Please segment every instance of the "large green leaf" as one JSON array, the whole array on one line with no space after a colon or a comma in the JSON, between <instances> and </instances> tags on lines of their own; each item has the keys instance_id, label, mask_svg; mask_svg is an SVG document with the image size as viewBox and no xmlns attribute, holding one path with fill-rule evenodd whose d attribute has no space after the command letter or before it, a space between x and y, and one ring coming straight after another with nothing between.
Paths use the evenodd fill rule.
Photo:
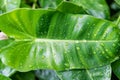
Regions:
<instances>
[{"instance_id":1,"label":"large green leaf","mask_svg":"<svg viewBox=\"0 0 120 80\"><path fill-rule=\"evenodd\" d=\"M66 11L70 11L70 8L72 10L77 9L75 7L68 5L70 6L66 5L64 5L64 2L67 2L65 1L73 3L74 6L77 5L75 6L79 6L79 8L77 8L78 12L77 10L78 14L81 10L81 7L85 8L83 9L86 10L87 13L95 16L101 18L107 18L107 20L110 16L109 8L105 1L106 0L94 0L96 1L92 0L40 0L41 6L41 7L46 8L56 8L59 4L60 6L62 2L63 3L62 6L63 8L64 6L63 11L67 10L65 11L68 12Z\"/></svg>"},{"instance_id":2,"label":"large green leaf","mask_svg":"<svg viewBox=\"0 0 120 80\"><path fill-rule=\"evenodd\" d=\"M10 78L3 76L5 75L0 74L0 80L12 80Z\"/></svg>"},{"instance_id":3,"label":"large green leaf","mask_svg":"<svg viewBox=\"0 0 120 80\"><path fill-rule=\"evenodd\" d=\"M0 0L0 13L6 12L12 10L16 8L19 8L20 4L20 0Z\"/></svg>"},{"instance_id":4,"label":"large green leaf","mask_svg":"<svg viewBox=\"0 0 120 80\"><path fill-rule=\"evenodd\" d=\"M114 23L104 20L93 17L88 15L70 14L66 14L49 10L39 10L23 9L19 9L14 11L0 16L0 29L4 32L9 36L14 38L15 40L10 45L5 48L3 48L1 53L2 55L2 62L18 70L25 71L36 69L51 69L58 70L77 69L85 69L97 67L109 64L117 59L118 59L118 41L119 37L117 32L117 28Z\"/></svg>"},{"instance_id":5,"label":"large green leaf","mask_svg":"<svg viewBox=\"0 0 120 80\"><path fill-rule=\"evenodd\" d=\"M111 80L111 67L112 66L109 65L101 67L88 70L83 70L85 69L81 70L71 70L58 72L58 74L61 79L62 80Z\"/></svg>"},{"instance_id":6,"label":"large green leaf","mask_svg":"<svg viewBox=\"0 0 120 80\"><path fill-rule=\"evenodd\" d=\"M120 79L120 59L118 60L113 63L112 64L112 69L115 75Z\"/></svg>"}]
</instances>

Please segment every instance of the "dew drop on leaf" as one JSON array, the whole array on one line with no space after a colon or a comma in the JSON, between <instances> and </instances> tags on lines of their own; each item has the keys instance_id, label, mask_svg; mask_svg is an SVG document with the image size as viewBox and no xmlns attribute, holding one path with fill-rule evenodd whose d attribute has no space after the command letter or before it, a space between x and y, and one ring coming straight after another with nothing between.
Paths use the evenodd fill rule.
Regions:
<instances>
[{"instance_id":1,"label":"dew drop on leaf","mask_svg":"<svg viewBox=\"0 0 120 80\"><path fill-rule=\"evenodd\" d=\"M104 46L104 44L102 43L99 44L102 46Z\"/></svg>"},{"instance_id":2,"label":"dew drop on leaf","mask_svg":"<svg viewBox=\"0 0 120 80\"><path fill-rule=\"evenodd\" d=\"M45 56L42 56L42 59L45 59Z\"/></svg>"},{"instance_id":3,"label":"dew drop on leaf","mask_svg":"<svg viewBox=\"0 0 120 80\"><path fill-rule=\"evenodd\" d=\"M95 50L93 53L94 54L96 54Z\"/></svg>"},{"instance_id":4,"label":"dew drop on leaf","mask_svg":"<svg viewBox=\"0 0 120 80\"><path fill-rule=\"evenodd\" d=\"M111 46L115 47L117 45L114 44Z\"/></svg>"},{"instance_id":5,"label":"dew drop on leaf","mask_svg":"<svg viewBox=\"0 0 120 80\"><path fill-rule=\"evenodd\" d=\"M77 50L80 50L80 47L76 47Z\"/></svg>"},{"instance_id":6,"label":"dew drop on leaf","mask_svg":"<svg viewBox=\"0 0 120 80\"><path fill-rule=\"evenodd\" d=\"M102 54L106 53L104 52L103 50Z\"/></svg>"},{"instance_id":7,"label":"dew drop on leaf","mask_svg":"<svg viewBox=\"0 0 120 80\"><path fill-rule=\"evenodd\" d=\"M96 35L98 34L94 34L94 38Z\"/></svg>"},{"instance_id":8,"label":"dew drop on leaf","mask_svg":"<svg viewBox=\"0 0 120 80\"><path fill-rule=\"evenodd\" d=\"M108 53L108 49L104 49L107 51Z\"/></svg>"},{"instance_id":9,"label":"dew drop on leaf","mask_svg":"<svg viewBox=\"0 0 120 80\"><path fill-rule=\"evenodd\" d=\"M34 66L30 65L29 64L29 68L32 68Z\"/></svg>"},{"instance_id":10,"label":"dew drop on leaf","mask_svg":"<svg viewBox=\"0 0 120 80\"><path fill-rule=\"evenodd\" d=\"M63 64L67 67L69 67L69 64L67 63Z\"/></svg>"}]
</instances>

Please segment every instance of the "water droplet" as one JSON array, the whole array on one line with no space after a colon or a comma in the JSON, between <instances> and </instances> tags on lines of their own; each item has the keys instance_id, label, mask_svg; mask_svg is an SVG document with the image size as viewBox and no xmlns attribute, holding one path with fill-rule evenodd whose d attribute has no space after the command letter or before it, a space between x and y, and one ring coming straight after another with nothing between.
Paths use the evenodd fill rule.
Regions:
<instances>
[{"instance_id":1,"label":"water droplet","mask_svg":"<svg viewBox=\"0 0 120 80\"><path fill-rule=\"evenodd\" d=\"M67 63L63 64L67 67L69 67L69 64Z\"/></svg>"},{"instance_id":2,"label":"water droplet","mask_svg":"<svg viewBox=\"0 0 120 80\"><path fill-rule=\"evenodd\" d=\"M99 44L102 46L104 46L104 44L102 43Z\"/></svg>"},{"instance_id":3,"label":"water droplet","mask_svg":"<svg viewBox=\"0 0 120 80\"><path fill-rule=\"evenodd\" d=\"M76 47L77 50L80 50L80 47Z\"/></svg>"},{"instance_id":4,"label":"water droplet","mask_svg":"<svg viewBox=\"0 0 120 80\"><path fill-rule=\"evenodd\" d=\"M98 34L94 34L94 38L96 35Z\"/></svg>"},{"instance_id":5,"label":"water droplet","mask_svg":"<svg viewBox=\"0 0 120 80\"><path fill-rule=\"evenodd\" d=\"M87 24L89 25L91 23L88 22Z\"/></svg>"},{"instance_id":6,"label":"water droplet","mask_svg":"<svg viewBox=\"0 0 120 80\"><path fill-rule=\"evenodd\" d=\"M102 54L106 53L104 52L103 50Z\"/></svg>"},{"instance_id":7,"label":"water droplet","mask_svg":"<svg viewBox=\"0 0 120 80\"><path fill-rule=\"evenodd\" d=\"M104 49L107 51L108 53L108 49Z\"/></svg>"},{"instance_id":8,"label":"water droplet","mask_svg":"<svg viewBox=\"0 0 120 80\"><path fill-rule=\"evenodd\" d=\"M96 54L95 50L93 53L94 54Z\"/></svg>"},{"instance_id":9,"label":"water droplet","mask_svg":"<svg viewBox=\"0 0 120 80\"><path fill-rule=\"evenodd\" d=\"M114 47L117 45L115 44L111 45Z\"/></svg>"},{"instance_id":10,"label":"water droplet","mask_svg":"<svg viewBox=\"0 0 120 80\"><path fill-rule=\"evenodd\" d=\"M110 57L106 56L107 59Z\"/></svg>"},{"instance_id":11,"label":"water droplet","mask_svg":"<svg viewBox=\"0 0 120 80\"><path fill-rule=\"evenodd\" d=\"M27 67L31 68L34 66L30 65Z\"/></svg>"},{"instance_id":12,"label":"water droplet","mask_svg":"<svg viewBox=\"0 0 120 80\"><path fill-rule=\"evenodd\" d=\"M45 56L42 56L42 59L45 59Z\"/></svg>"}]
</instances>

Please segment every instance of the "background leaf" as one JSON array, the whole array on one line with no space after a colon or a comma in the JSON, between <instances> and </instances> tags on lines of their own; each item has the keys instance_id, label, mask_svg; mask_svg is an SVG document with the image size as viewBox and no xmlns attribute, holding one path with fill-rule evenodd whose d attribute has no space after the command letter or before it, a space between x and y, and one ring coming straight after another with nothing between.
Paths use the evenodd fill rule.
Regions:
<instances>
[{"instance_id":1,"label":"background leaf","mask_svg":"<svg viewBox=\"0 0 120 80\"><path fill-rule=\"evenodd\" d=\"M120 79L120 59L118 60L113 63L112 64L112 69L115 75Z\"/></svg>"},{"instance_id":2,"label":"background leaf","mask_svg":"<svg viewBox=\"0 0 120 80\"><path fill-rule=\"evenodd\" d=\"M13 75L11 77L12 80L36 80L35 77L35 75L33 71L29 72L17 72Z\"/></svg>"},{"instance_id":3,"label":"background leaf","mask_svg":"<svg viewBox=\"0 0 120 80\"><path fill-rule=\"evenodd\" d=\"M20 4L20 0L0 0L0 13L1 13L5 12L10 11L16 8L19 8Z\"/></svg>"},{"instance_id":4,"label":"background leaf","mask_svg":"<svg viewBox=\"0 0 120 80\"><path fill-rule=\"evenodd\" d=\"M109 19L110 18L110 14L108 5L107 5L105 0L95 0L97 1L91 0L40 0L41 7L46 8L56 8L60 3L61 2L67 1L73 3L75 6L75 4L79 6L84 8L84 11L85 9L87 13L99 18L104 18ZM69 8L71 7L66 5L62 7L64 7L63 10L65 7L66 11L67 9L70 10L71 9L72 11L72 8Z\"/></svg>"},{"instance_id":5,"label":"background leaf","mask_svg":"<svg viewBox=\"0 0 120 80\"><path fill-rule=\"evenodd\" d=\"M39 2L42 8L55 8L59 5L61 1L64 1L62 0L39 0Z\"/></svg>"},{"instance_id":6,"label":"background leaf","mask_svg":"<svg viewBox=\"0 0 120 80\"><path fill-rule=\"evenodd\" d=\"M105 0L95 0L97 1L91 0L69 0L72 2L83 7L88 13L96 17L100 18L104 18L109 19L110 15L109 12L110 14L109 10L108 5L107 5ZM95 5L94 6L94 4L95 4Z\"/></svg>"},{"instance_id":7,"label":"background leaf","mask_svg":"<svg viewBox=\"0 0 120 80\"><path fill-rule=\"evenodd\" d=\"M0 80L12 80L10 78L6 77L1 74L0 75Z\"/></svg>"},{"instance_id":8,"label":"background leaf","mask_svg":"<svg viewBox=\"0 0 120 80\"><path fill-rule=\"evenodd\" d=\"M62 1L64 2L61 2L57 8L58 11L65 13L73 13L76 14L74 13L79 14L85 14L86 12L83 8L82 6L79 6L70 2L66 1Z\"/></svg>"},{"instance_id":9,"label":"background leaf","mask_svg":"<svg viewBox=\"0 0 120 80\"><path fill-rule=\"evenodd\" d=\"M81 70L79 69L75 70L71 70L58 72L58 74L61 79L62 80L111 80L111 67L112 66L109 65L101 67L88 70L83 70L85 69Z\"/></svg>"},{"instance_id":10,"label":"background leaf","mask_svg":"<svg viewBox=\"0 0 120 80\"><path fill-rule=\"evenodd\" d=\"M115 0L117 4L119 4L120 6L120 0Z\"/></svg>"},{"instance_id":11,"label":"background leaf","mask_svg":"<svg viewBox=\"0 0 120 80\"><path fill-rule=\"evenodd\" d=\"M35 72L36 76L40 79L38 80L60 80L55 71L51 70L36 70Z\"/></svg>"},{"instance_id":12,"label":"background leaf","mask_svg":"<svg viewBox=\"0 0 120 80\"><path fill-rule=\"evenodd\" d=\"M0 73L5 76L11 76L14 72L15 74L15 70L5 65L1 62L1 59L0 61Z\"/></svg>"}]
</instances>

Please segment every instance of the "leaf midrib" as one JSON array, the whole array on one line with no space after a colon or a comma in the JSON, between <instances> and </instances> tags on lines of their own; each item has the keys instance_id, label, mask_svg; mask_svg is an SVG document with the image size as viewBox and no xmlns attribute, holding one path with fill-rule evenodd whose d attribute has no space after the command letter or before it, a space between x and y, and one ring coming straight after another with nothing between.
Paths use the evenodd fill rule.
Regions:
<instances>
[{"instance_id":1,"label":"leaf midrib","mask_svg":"<svg viewBox=\"0 0 120 80\"><path fill-rule=\"evenodd\" d=\"M14 41L29 41L42 42L77 42L75 43L84 42L115 42L119 40L68 40L56 39L17 39Z\"/></svg>"}]
</instances>

